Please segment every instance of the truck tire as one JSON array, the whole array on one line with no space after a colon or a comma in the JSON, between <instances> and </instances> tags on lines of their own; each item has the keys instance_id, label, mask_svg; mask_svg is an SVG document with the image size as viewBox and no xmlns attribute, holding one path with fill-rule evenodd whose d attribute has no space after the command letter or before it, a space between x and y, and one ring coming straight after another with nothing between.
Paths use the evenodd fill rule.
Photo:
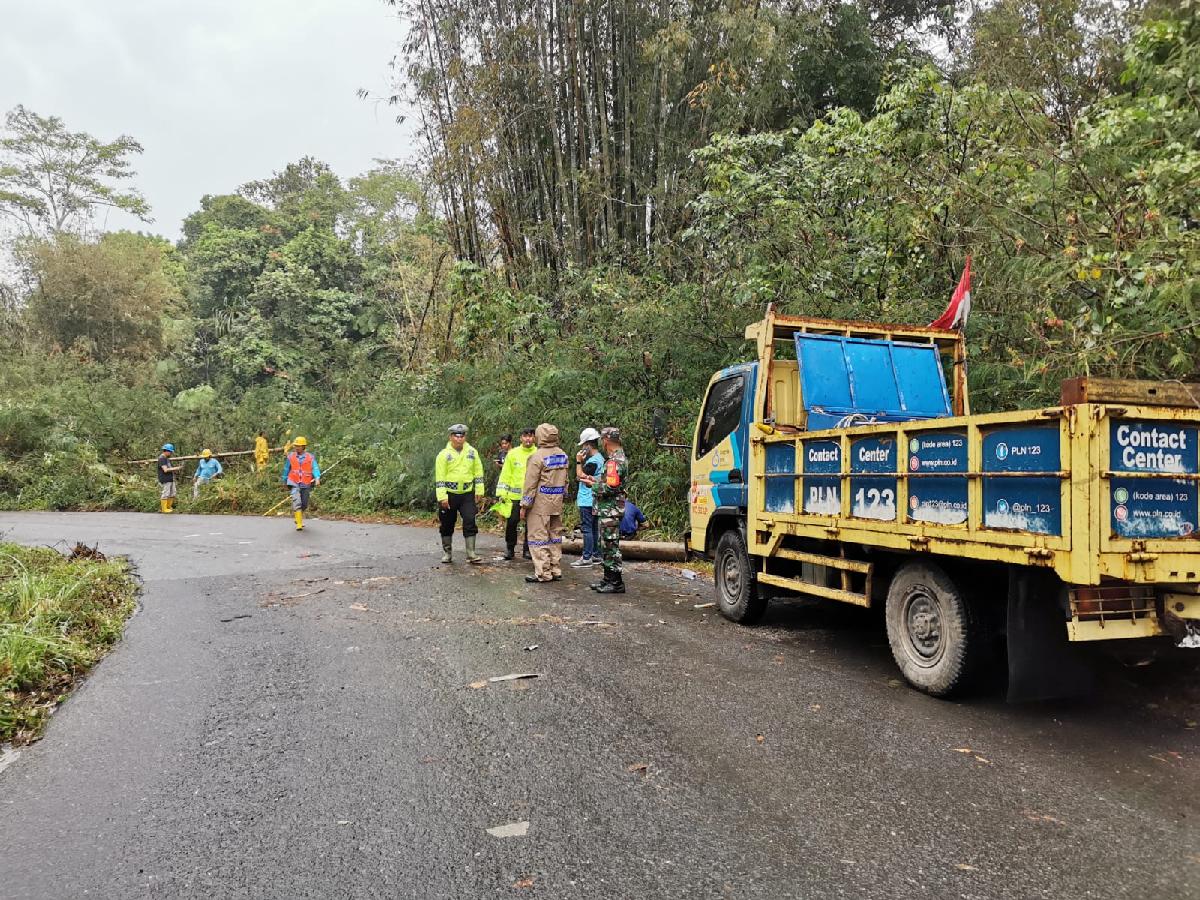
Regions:
<instances>
[{"instance_id":1,"label":"truck tire","mask_svg":"<svg viewBox=\"0 0 1200 900\"><path fill-rule=\"evenodd\" d=\"M891 581L886 600L886 629L894 658L906 680L914 687L933 696L945 697L961 691L967 686L985 655L986 641L981 622L971 604L951 578L937 565L926 562L911 562L901 567Z\"/></svg>"},{"instance_id":2,"label":"truck tire","mask_svg":"<svg viewBox=\"0 0 1200 900\"><path fill-rule=\"evenodd\" d=\"M758 594L753 567L738 529L734 528L723 533L718 542L714 562L714 573L717 606L721 614L732 621L750 625L762 617L768 601Z\"/></svg>"}]
</instances>

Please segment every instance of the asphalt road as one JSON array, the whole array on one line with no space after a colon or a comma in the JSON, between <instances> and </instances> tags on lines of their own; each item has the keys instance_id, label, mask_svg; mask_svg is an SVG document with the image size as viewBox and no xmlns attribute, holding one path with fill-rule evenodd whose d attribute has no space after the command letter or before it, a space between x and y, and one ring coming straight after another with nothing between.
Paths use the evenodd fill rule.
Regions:
<instances>
[{"instance_id":1,"label":"asphalt road","mask_svg":"<svg viewBox=\"0 0 1200 900\"><path fill-rule=\"evenodd\" d=\"M709 587L646 566L628 573L629 595L604 601L586 589L587 571L548 586L526 585L524 564L439 567L436 535L425 529L315 521L300 535L283 519L105 514L0 514L3 537L27 543L85 542L133 558L144 581L142 604L123 641L52 720L46 737L0 770L0 898L23 898L806 898L1179 898L1200 896L1199 709L1178 702L1177 681L1200 674L1191 661L1111 670L1108 693L1081 702L1009 707L995 694L959 703L933 700L900 685L875 616L815 602L773 606L764 626L742 629L695 605L708 600ZM471 686L493 675L540 672L539 679ZM487 829L527 821L524 836L496 837Z\"/></svg>"}]
</instances>

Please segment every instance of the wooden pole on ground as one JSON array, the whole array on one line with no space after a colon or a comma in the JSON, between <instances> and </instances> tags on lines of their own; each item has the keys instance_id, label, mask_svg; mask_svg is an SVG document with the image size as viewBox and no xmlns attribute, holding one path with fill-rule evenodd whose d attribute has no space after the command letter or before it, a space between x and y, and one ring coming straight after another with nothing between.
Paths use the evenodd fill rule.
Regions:
<instances>
[{"instance_id":1,"label":"wooden pole on ground","mask_svg":"<svg viewBox=\"0 0 1200 900\"><path fill-rule=\"evenodd\" d=\"M669 562L682 562L685 558L684 547L682 543L644 541L629 540L620 540L620 547L622 556L630 559L649 560ZM579 554L582 550L582 540L564 540L562 547L564 553Z\"/></svg>"}]
</instances>

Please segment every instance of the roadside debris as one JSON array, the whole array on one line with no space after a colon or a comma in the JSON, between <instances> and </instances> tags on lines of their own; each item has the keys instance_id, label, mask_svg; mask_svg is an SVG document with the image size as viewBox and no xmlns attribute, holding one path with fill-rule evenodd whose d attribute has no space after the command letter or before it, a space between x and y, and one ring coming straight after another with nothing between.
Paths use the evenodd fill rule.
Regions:
<instances>
[{"instance_id":1,"label":"roadside debris","mask_svg":"<svg viewBox=\"0 0 1200 900\"><path fill-rule=\"evenodd\" d=\"M540 645L538 644L533 644L523 648L525 652L530 652L534 651L538 649Z\"/></svg>"},{"instance_id":2,"label":"roadside debris","mask_svg":"<svg viewBox=\"0 0 1200 900\"><path fill-rule=\"evenodd\" d=\"M528 821L521 821L497 826L485 829L488 834L498 838L519 837L524 837L528 832L530 824Z\"/></svg>"},{"instance_id":3,"label":"roadside debris","mask_svg":"<svg viewBox=\"0 0 1200 900\"><path fill-rule=\"evenodd\" d=\"M486 680L490 683L495 683L537 678L542 677L540 673L513 673L505 675L490 677Z\"/></svg>"},{"instance_id":4,"label":"roadside debris","mask_svg":"<svg viewBox=\"0 0 1200 900\"><path fill-rule=\"evenodd\" d=\"M349 606L350 610L361 611L366 611L371 612L376 611L371 608L363 604L359 603L354 603Z\"/></svg>"},{"instance_id":5,"label":"roadside debris","mask_svg":"<svg viewBox=\"0 0 1200 900\"><path fill-rule=\"evenodd\" d=\"M251 614L239 614L231 617L219 619L223 623L229 623L239 619L246 619L251 618Z\"/></svg>"},{"instance_id":6,"label":"roadside debris","mask_svg":"<svg viewBox=\"0 0 1200 900\"><path fill-rule=\"evenodd\" d=\"M626 772L640 774L644 776L648 776L649 763L635 763L626 767Z\"/></svg>"},{"instance_id":7,"label":"roadside debris","mask_svg":"<svg viewBox=\"0 0 1200 900\"><path fill-rule=\"evenodd\" d=\"M616 623L597 620L582 620L575 624L582 626L616 627Z\"/></svg>"},{"instance_id":8,"label":"roadside debris","mask_svg":"<svg viewBox=\"0 0 1200 900\"><path fill-rule=\"evenodd\" d=\"M77 542L68 555L68 561L87 560L91 560L99 562L107 562L107 556L102 552L98 550L98 546L89 547L85 544L81 542Z\"/></svg>"},{"instance_id":9,"label":"roadside debris","mask_svg":"<svg viewBox=\"0 0 1200 900\"><path fill-rule=\"evenodd\" d=\"M708 603L694 604L692 608L699 610L703 609L712 608L716 606L716 602L706 602Z\"/></svg>"},{"instance_id":10,"label":"roadside debris","mask_svg":"<svg viewBox=\"0 0 1200 900\"><path fill-rule=\"evenodd\" d=\"M259 605L265 608L294 605L305 598L321 594L325 592L327 588L321 588L316 590L293 595L283 596L268 595L267 599Z\"/></svg>"},{"instance_id":11,"label":"roadside debris","mask_svg":"<svg viewBox=\"0 0 1200 900\"><path fill-rule=\"evenodd\" d=\"M532 876L527 876L514 882L512 886L515 889L527 889L532 887L535 883L535 878Z\"/></svg>"}]
</instances>

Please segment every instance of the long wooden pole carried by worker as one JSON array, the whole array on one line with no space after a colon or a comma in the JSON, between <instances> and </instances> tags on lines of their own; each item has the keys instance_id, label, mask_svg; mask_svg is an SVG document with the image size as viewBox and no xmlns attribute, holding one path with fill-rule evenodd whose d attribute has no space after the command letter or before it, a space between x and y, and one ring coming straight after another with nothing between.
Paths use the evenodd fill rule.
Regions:
<instances>
[{"instance_id":1,"label":"long wooden pole carried by worker","mask_svg":"<svg viewBox=\"0 0 1200 900\"><path fill-rule=\"evenodd\" d=\"M286 496L280 501L263 513L264 517L272 515L276 510L291 499L290 495ZM322 471L321 476L323 478L341 462L349 457L345 456L332 463L326 470Z\"/></svg>"},{"instance_id":2,"label":"long wooden pole carried by worker","mask_svg":"<svg viewBox=\"0 0 1200 900\"><path fill-rule=\"evenodd\" d=\"M215 452L212 454L215 458L222 459L228 457L251 455L257 452L256 450L240 450L238 451ZM157 462L157 458L151 459L143 459L123 460L122 464L133 465L149 464ZM176 461L193 460L201 459L202 455L173 455L172 459ZM276 453L284 451L283 447L269 448L269 453Z\"/></svg>"}]
</instances>

